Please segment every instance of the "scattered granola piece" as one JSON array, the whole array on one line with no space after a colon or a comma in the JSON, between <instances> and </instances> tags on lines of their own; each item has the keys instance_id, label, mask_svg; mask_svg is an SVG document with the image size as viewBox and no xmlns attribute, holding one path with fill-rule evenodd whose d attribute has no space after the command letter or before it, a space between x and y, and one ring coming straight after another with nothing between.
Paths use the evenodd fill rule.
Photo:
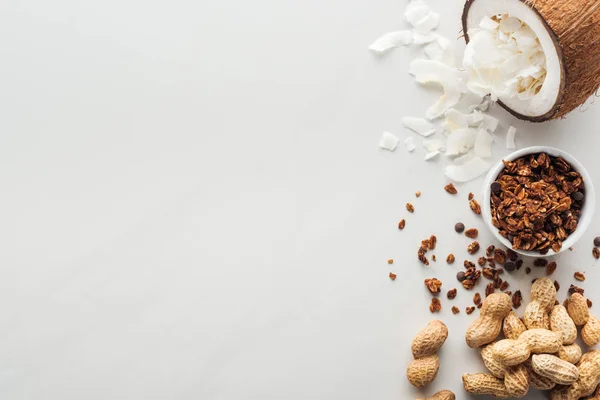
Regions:
<instances>
[{"instance_id":1,"label":"scattered granola piece","mask_svg":"<svg viewBox=\"0 0 600 400\"><path fill-rule=\"evenodd\" d=\"M496 275L496 271L494 269L490 268L483 268L482 270L482 274L485 278L490 280L494 280Z\"/></svg>"},{"instance_id":2,"label":"scattered granola piece","mask_svg":"<svg viewBox=\"0 0 600 400\"><path fill-rule=\"evenodd\" d=\"M455 315L459 313L460 313L460 309L458 307L454 306L452 308L452 313Z\"/></svg>"},{"instance_id":3,"label":"scattered granola piece","mask_svg":"<svg viewBox=\"0 0 600 400\"><path fill-rule=\"evenodd\" d=\"M481 303L477 305L477 308L480 309L482 308L483 303Z\"/></svg>"},{"instance_id":4,"label":"scattered granola piece","mask_svg":"<svg viewBox=\"0 0 600 400\"><path fill-rule=\"evenodd\" d=\"M499 289L502 291L506 291L510 285L507 281L503 281L500 285Z\"/></svg>"},{"instance_id":5,"label":"scattered granola piece","mask_svg":"<svg viewBox=\"0 0 600 400\"><path fill-rule=\"evenodd\" d=\"M434 250L436 247L437 241L437 237L435 235L431 235L429 239L429 248L430 250Z\"/></svg>"},{"instance_id":6,"label":"scattered granola piece","mask_svg":"<svg viewBox=\"0 0 600 400\"><path fill-rule=\"evenodd\" d=\"M450 183L444 187L445 191L453 195L455 195L459 192L457 190L452 183Z\"/></svg>"},{"instance_id":7,"label":"scattered granola piece","mask_svg":"<svg viewBox=\"0 0 600 400\"><path fill-rule=\"evenodd\" d=\"M531 272L531 268L530 267L526 267L525 272L526 270L526 274L530 274Z\"/></svg>"},{"instance_id":8,"label":"scattered granola piece","mask_svg":"<svg viewBox=\"0 0 600 400\"><path fill-rule=\"evenodd\" d=\"M600 259L600 249L598 247L594 247L592 253L594 258L596 259Z\"/></svg>"},{"instance_id":9,"label":"scattered granola piece","mask_svg":"<svg viewBox=\"0 0 600 400\"><path fill-rule=\"evenodd\" d=\"M415 194L415 195L418 199L421 195L422 194L421 191L417 191Z\"/></svg>"},{"instance_id":10,"label":"scattered granola piece","mask_svg":"<svg viewBox=\"0 0 600 400\"><path fill-rule=\"evenodd\" d=\"M467 260L465 260L463 264L466 269L470 269L475 268L475 264L471 261Z\"/></svg>"},{"instance_id":11,"label":"scattered granola piece","mask_svg":"<svg viewBox=\"0 0 600 400\"><path fill-rule=\"evenodd\" d=\"M465 230L465 226L464 224L459 222L460 223L456 223L454 228L457 233L461 233Z\"/></svg>"},{"instance_id":12,"label":"scattered granola piece","mask_svg":"<svg viewBox=\"0 0 600 400\"><path fill-rule=\"evenodd\" d=\"M478 200L472 199L469 204L472 211L477 215L481 215L482 211L481 212L481 207L477 201Z\"/></svg>"},{"instance_id":13,"label":"scattered granola piece","mask_svg":"<svg viewBox=\"0 0 600 400\"><path fill-rule=\"evenodd\" d=\"M414 207L411 203L407 203L406 206L407 211L411 212L409 213L414 213Z\"/></svg>"},{"instance_id":14,"label":"scattered granola piece","mask_svg":"<svg viewBox=\"0 0 600 400\"><path fill-rule=\"evenodd\" d=\"M471 191L468 196L468 200L470 201L474 199L474 195Z\"/></svg>"},{"instance_id":15,"label":"scattered granola piece","mask_svg":"<svg viewBox=\"0 0 600 400\"><path fill-rule=\"evenodd\" d=\"M449 264L453 264L455 261L455 256L453 254L449 254L446 259L446 262Z\"/></svg>"},{"instance_id":16,"label":"scattered granola piece","mask_svg":"<svg viewBox=\"0 0 600 400\"><path fill-rule=\"evenodd\" d=\"M522 291L518 290L512 295L512 300L513 308L517 309L521 306L522 296L521 292Z\"/></svg>"},{"instance_id":17,"label":"scattered granola piece","mask_svg":"<svg viewBox=\"0 0 600 400\"><path fill-rule=\"evenodd\" d=\"M555 280L554 282L554 286L557 292L560 290L560 286L559 282Z\"/></svg>"},{"instance_id":18,"label":"scattered granola piece","mask_svg":"<svg viewBox=\"0 0 600 400\"><path fill-rule=\"evenodd\" d=\"M469 245L467 249L468 253L472 255L478 252L480 248L480 246L478 242L476 240Z\"/></svg>"},{"instance_id":19,"label":"scattered granola piece","mask_svg":"<svg viewBox=\"0 0 600 400\"><path fill-rule=\"evenodd\" d=\"M472 306L468 306L467 308L466 306L466 312L468 315L472 314L475 310L476 308Z\"/></svg>"},{"instance_id":20,"label":"scattered granola piece","mask_svg":"<svg viewBox=\"0 0 600 400\"><path fill-rule=\"evenodd\" d=\"M522 259L518 259L515 264L516 265L516 269L519 270L522 266L523 264L523 260Z\"/></svg>"},{"instance_id":21,"label":"scattered granola piece","mask_svg":"<svg viewBox=\"0 0 600 400\"><path fill-rule=\"evenodd\" d=\"M579 281L583 281L582 282L586 280L584 273L578 271L574 273L574 278Z\"/></svg>"},{"instance_id":22,"label":"scattered granola piece","mask_svg":"<svg viewBox=\"0 0 600 400\"><path fill-rule=\"evenodd\" d=\"M518 257L518 253L511 249L507 249L506 251L507 257L509 260L514 262L517 261Z\"/></svg>"},{"instance_id":23,"label":"scattered granola piece","mask_svg":"<svg viewBox=\"0 0 600 400\"><path fill-rule=\"evenodd\" d=\"M437 260L436 259L436 255L435 254L431 256L432 261L436 262Z\"/></svg>"},{"instance_id":24,"label":"scattered granola piece","mask_svg":"<svg viewBox=\"0 0 600 400\"><path fill-rule=\"evenodd\" d=\"M442 284L442 282L435 278L430 278L432 279L425 279L424 282L425 285L431 293L436 294L436 293L440 293Z\"/></svg>"},{"instance_id":25,"label":"scattered granola piece","mask_svg":"<svg viewBox=\"0 0 600 400\"><path fill-rule=\"evenodd\" d=\"M473 239L477 238L478 234L478 230L475 228L471 228L465 231L465 236L466 236Z\"/></svg>"},{"instance_id":26,"label":"scattered granola piece","mask_svg":"<svg viewBox=\"0 0 600 400\"><path fill-rule=\"evenodd\" d=\"M462 281L462 284L465 289L470 290L474 287L474 283L473 281L469 279L466 279Z\"/></svg>"},{"instance_id":27,"label":"scattered granola piece","mask_svg":"<svg viewBox=\"0 0 600 400\"><path fill-rule=\"evenodd\" d=\"M481 303L481 297L480 293L475 293L475 295L473 297L473 301L475 305L477 305Z\"/></svg>"},{"instance_id":28,"label":"scattered granola piece","mask_svg":"<svg viewBox=\"0 0 600 400\"><path fill-rule=\"evenodd\" d=\"M485 296L487 297L491 294L495 292L495 290L494 283L489 283L486 287L485 292Z\"/></svg>"},{"instance_id":29,"label":"scattered granola piece","mask_svg":"<svg viewBox=\"0 0 600 400\"><path fill-rule=\"evenodd\" d=\"M585 290L584 289L579 287L572 284L571 284L569 289L568 291L570 295L575 294L573 293L578 293L582 295L584 295Z\"/></svg>"},{"instance_id":30,"label":"scattered granola piece","mask_svg":"<svg viewBox=\"0 0 600 400\"><path fill-rule=\"evenodd\" d=\"M406 220L404 219L402 219L398 224L398 228L399 230L403 230L404 229L406 224Z\"/></svg>"},{"instance_id":31,"label":"scattered granola piece","mask_svg":"<svg viewBox=\"0 0 600 400\"><path fill-rule=\"evenodd\" d=\"M455 288L448 290L447 295L448 299L454 299L457 295L457 289Z\"/></svg>"},{"instance_id":32,"label":"scattered granola piece","mask_svg":"<svg viewBox=\"0 0 600 400\"><path fill-rule=\"evenodd\" d=\"M487 257L491 257L493 255L495 248L495 246L493 245L491 245L487 247L486 251L486 255Z\"/></svg>"},{"instance_id":33,"label":"scattered granola piece","mask_svg":"<svg viewBox=\"0 0 600 400\"><path fill-rule=\"evenodd\" d=\"M391 272L389 273L389 277L393 282L396 279L397 275Z\"/></svg>"},{"instance_id":34,"label":"scattered granola piece","mask_svg":"<svg viewBox=\"0 0 600 400\"><path fill-rule=\"evenodd\" d=\"M546 267L546 275L551 275L556 271L557 267L557 263L555 262L550 262Z\"/></svg>"},{"instance_id":35,"label":"scattered granola piece","mask_svg":"<svg viewBox=\"0 0 600 400\"><path fill-rule=\"evenodd\" d=\"M389 264L393 264L394 262L394 260L392 259L388 259L387 262Z\"/></svg>"},{"instance_id":36,"label":"scattered granola piece","mask_svg":"<svg viewBox=\"0 0 600 400\"><path fill-rule=\"evenodd\" d=\"M588 298L589 299L586 299L587 304L588 308L591 308L593 305L592 301Z\"/></svg>"},{"instance_id":37,"label":"scattered granola piece","mask_svg":"<svg viewBox=\"0 0 600 400\"><path fill-rule=\"evenodd\" d=\"M494 251L494 261L499 264L504 264L506 260L506 253L504 250L497 248Z\"/></svg>"},{"instance_id":38,"label":"scattered granola piece","mask_svg":"<svg viewBox=\"0 0 600 400\"><path fill-rule=\"evenodd\" d=\"M487 261L488 260L484 257L479 257L477 262L480 267L482 267L486 265Z\"/></svg>"},{"instance_id":39,"label":"scattered granola piece","mask_svg":"<svg viewBox=\"0 0 600 400\"><path fill-rule=\"evenodd\" d=\"M434 297L435 298L432 298L429 308L432 313L438 312L442 309L440 300L439 299Z\"/></svg>"}]
</instances>

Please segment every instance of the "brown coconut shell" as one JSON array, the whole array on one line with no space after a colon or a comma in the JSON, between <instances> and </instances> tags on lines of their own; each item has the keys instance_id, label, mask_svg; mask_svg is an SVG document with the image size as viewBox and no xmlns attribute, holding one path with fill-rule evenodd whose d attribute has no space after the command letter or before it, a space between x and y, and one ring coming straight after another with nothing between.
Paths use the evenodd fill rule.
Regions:
<instances>
[{"instance_id":1,"label":"brown coconut shell","mask_svg":"<svg viewBox=\"0 0 600 400\"><path fill-rule=\"evenodd\" d=\"M511 109L499 101L500 105L517 118L534 122L541 122L561 118L573 110L579 107L600 88L600 0L520 0L537 13L544 24L555 44L561 64L561 85L558 98L551 110L544 115L533 117L523 115ZM471 5L478 0L467 0L464 7L462 18L462 22L465 40L469 42L467 19Z\"/></svg>"}]
</instances>

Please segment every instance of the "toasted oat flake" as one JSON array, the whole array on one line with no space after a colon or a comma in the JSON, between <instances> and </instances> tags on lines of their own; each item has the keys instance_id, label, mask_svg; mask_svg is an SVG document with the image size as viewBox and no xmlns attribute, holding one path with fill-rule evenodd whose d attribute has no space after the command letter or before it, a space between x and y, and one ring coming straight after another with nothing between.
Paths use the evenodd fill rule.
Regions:
<instances>
[{"instance_id":1,"label":"toasted oat flake","mask_svg":"<svg viewBox=\"0 0 600 400\"><path fill-rule=\"evenodd\" d=\"M579 281L585 281L586 279L585 274L581 272L575 272L574 274L574 278Z\"/></svg>"}]
</instances>

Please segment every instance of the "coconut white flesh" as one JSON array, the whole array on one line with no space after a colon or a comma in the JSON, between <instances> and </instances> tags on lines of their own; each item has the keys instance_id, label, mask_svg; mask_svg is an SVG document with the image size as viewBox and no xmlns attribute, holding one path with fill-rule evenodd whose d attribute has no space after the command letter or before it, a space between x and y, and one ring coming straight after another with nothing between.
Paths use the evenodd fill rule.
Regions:
<instances>
[{"instance_id":1,"label":"coconut white flesh","mask_svg":"<svg viewBox=\"0 0 600 400\"><path fill-rule=\"evenodd\" d=\"M465 50L465 63L472 67L476 59L484 60L483 64L477 63L476 68L481 70L469 80L469 88L479 94L492 93L508 107L518 113L530 117L541 116L551 111L558 98L561 84L561 65L555 45L543 22L538 15L520 0L477 0L471 4L467 18L467 28L472 42L480 31L499 32L496 36L484 34ZM521 94L517 96L517 81L513 82L502 81L502 76L513 68L521 69L525 73L532 74L532 81L524 80ZM510 17L501 20L497 29L492 27L487 20L496 15L506 15ZM516 47L526 55L527 59L518 58L510 59L513 54ZM502 68L490 68L499 59L503 61ZM542 52L531 53L538 47L542 47ZM535 84L536 80L543 80L543 85ZM541 66L545 67L545 77L541 70ZM504 43L499 47L498 42Z\"/></svg>"},{"instance_id":2,"label":"coconut white flesh","mask_svg":"<svg viewBox=\"0 0 600 400\"><path fill-rule=\"evenodd\" d=\"M425 149L429 152L440 151L445 151L445 141L440 139L423 139L422 144Z\"/></svg>"},{"instance_id":3,"label":"coconut white flesh","mask_svg":"<svg viewBox=\"0 0 600 400\"><path fill-rule=\"evenodd\" d=\"M406 30L404 31L398 31L386 33L369 46L369 50L377 54L381 55L386 53L394 48L401 46L407 46L413 43L413 32Z\"/></svg>"},{"instance_id":4,"label":"coconut white flesh","mask_svg":"<svg viewBox=\"0 0 600 400\"><path fill-rule=\"evenodd\" d=\"M390 151L394 151L396 148L398 144L399 140L397 137L392 134L388 132L384 132L380 140L379 145L381 148Z\"/></svg>"},{"instance_id":5,"label":"coconut white flesh","mask_svg":"<svg viewBox=\"0 0 600 400\"><path fill-rule=\"evenodd\" d=\"M416 146L414 142L414 138L413 137L409 137L404 140L404 143L408 151L411 152L415 150Z\"/></svg>"},{"instance_id":6,"label":"coconut white flesh","mask_svg":"<svg viewBox=\"0 0 600 400\"><path fill-rule=\"evenodd\" d=\"M507 133L506 142L506 148L509 149L514 149L516 148L515 139L516 132L516 128L512 126L510 126Z\"/></svg>"},{"instance_id":7,"label":"coconut white flesh","mask_svg":"<svg viewBox=\"0 0 600 400\"><path fill-rule=\"evenodd\" d=\"M477 129L471 128L465 128L461 129L458 129L454 131L448 136L446 144L446 154L450 156L456 156L467 153L470 149L474 147L477 135Z\"/></svg>"},{"instance_id":8,"label":"coconut white flesh","mask_svg":"<svg viewBox=\"0 0 600 400\"><path fill-rule=\"evenodd\" d=\"M421 0L416 0L410 2L405 11L405 19L412 25L416 32L425 34L438 27L440 18L439 14L433 12L428 4Z\"/></svg>"},{"instance_id":9,"label":"coconut white flesh","mask_svg":"<svg viewBox=\"0 0 600 400\"><path fill-rule=\"evenodd\" d=\"M467 182L477 178L482 175L486 173L490 168L490 164L480 158L476 157L461 165L450 165L446 167L445 172L446 176L450 179L456 182Z\"/></svg>"},{"instance_id":10,"label":"coconut white flesh","mask_svg":"<svg viewBox=\"0 0 600 400\"><path fill-rule=\"evenodd\" d=\"M457 157L453 160L453 164L457 166L460 166L465 164L473 159L474 157L471 153L467 153L467 154Z\"/></svg>"},{"instance_id":11,"label":"coconut white flesh","mask_svg":"<svg viewBox=\"0 0 600 400\"><path fill-rule=\"evenodd\" d=\"M426 115L428 119L435 119L443 115L447 110L455 105L460 100L462 93L466 92L466 86L463 75L460 71L441 62L433 60L418 59L411 62L409 72L410 74L414 75L417 82L424 84L430 83L434 83L442 86L444 93L437 103L428 109Z\"/></svg>"},{"instance_id":12,"label":"coconut white flesh","mask_svg":"<svg viewBox=\"0 0 600 400\"><path fill-rule=\"evenodd\" d=\"M431 160L436 157L440 154L440 151L434 151L426 154L424 160L427 161Z\"/></svg>"},{"instance_id":13,"label":"coconut white flesh","mask_svg":"<svg viewBox=\"0 0 600 400\"><path fill-rule=\"evenodd\" d=\"M414 44L419 45L421 45L433 42L436 40L436 34L432 32L430 32L426 34L422 34L418 32L414 32L413 36L413 40Z\"/></svg>"},{"instance_id":14,"label":"coconut white flesh","mask_svg":"<svg viewBox=\"0 0 600 400\"><path fill-rule=\"evenodd\" d=\"M404 117L402 120L404 126L409 129L415 132L424 137L428 137L436 132L435 126L425 119L421 118L413 117Z\"/></svg>"},{"instance_id":15,"label":"coconut white flesh","mask_svg":"<svg viewBox=\"0 0 600 400\"><path fill-rule=\"evenodd\" d=\"M493 136L488 133L486 129L484 123L478 128L477 132L474 147L474 153L476 157L485 158L491 158L492 154Z\"/></svg>"},{"instance_id":16,"label":"coconut white flesh","mask_svg":"<svg viewBox=\"0 0 600 400\"><path fill-rule=\"evenodd\" d=\"M445 112L444 116L445 116L444 128L446 132L451 132L460 129L469 128L469 118L467 114L464 114L459 111L455 109L450 109Z\"/></svg>"}]
</instances>

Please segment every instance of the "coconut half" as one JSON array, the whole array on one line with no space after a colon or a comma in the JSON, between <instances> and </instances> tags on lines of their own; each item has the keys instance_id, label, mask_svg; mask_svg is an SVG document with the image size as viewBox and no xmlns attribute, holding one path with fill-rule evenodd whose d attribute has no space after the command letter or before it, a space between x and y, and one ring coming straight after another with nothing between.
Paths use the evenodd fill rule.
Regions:
<instances>
[{"instance_id":1,"label":"coconut half","mask_svg":"<svg viewBox=\"0 0 600 400\"><path fill-rule=\"evenodd\" d=\"M488 54L483 54L484 61L476 64L503 65L503 72L519 70L518 81L501 83L510 90L497 91L498 103L512 114L521 119L537 122L560 118L581 105L600 88L600 12L600 0L466 0L462 20L465 39L468 44L481 30L488 32L495 32L495 36L486 35L478 47L487 50ZM492 93L494 89L488 90L486 83L498 78L490 68L481 68L482 74L470 86L471 90ZM514 55L514 45L521 49L530 49L538 45L543 51L536 54L528 54L524 62L522 57L504 58L507 54ZM517 84L522 86L524 95L515 95ZM506 43L506 47L498 46L498 42ZM474 54L465 54L466 60Z\"/></svg>"}]
</instances>

